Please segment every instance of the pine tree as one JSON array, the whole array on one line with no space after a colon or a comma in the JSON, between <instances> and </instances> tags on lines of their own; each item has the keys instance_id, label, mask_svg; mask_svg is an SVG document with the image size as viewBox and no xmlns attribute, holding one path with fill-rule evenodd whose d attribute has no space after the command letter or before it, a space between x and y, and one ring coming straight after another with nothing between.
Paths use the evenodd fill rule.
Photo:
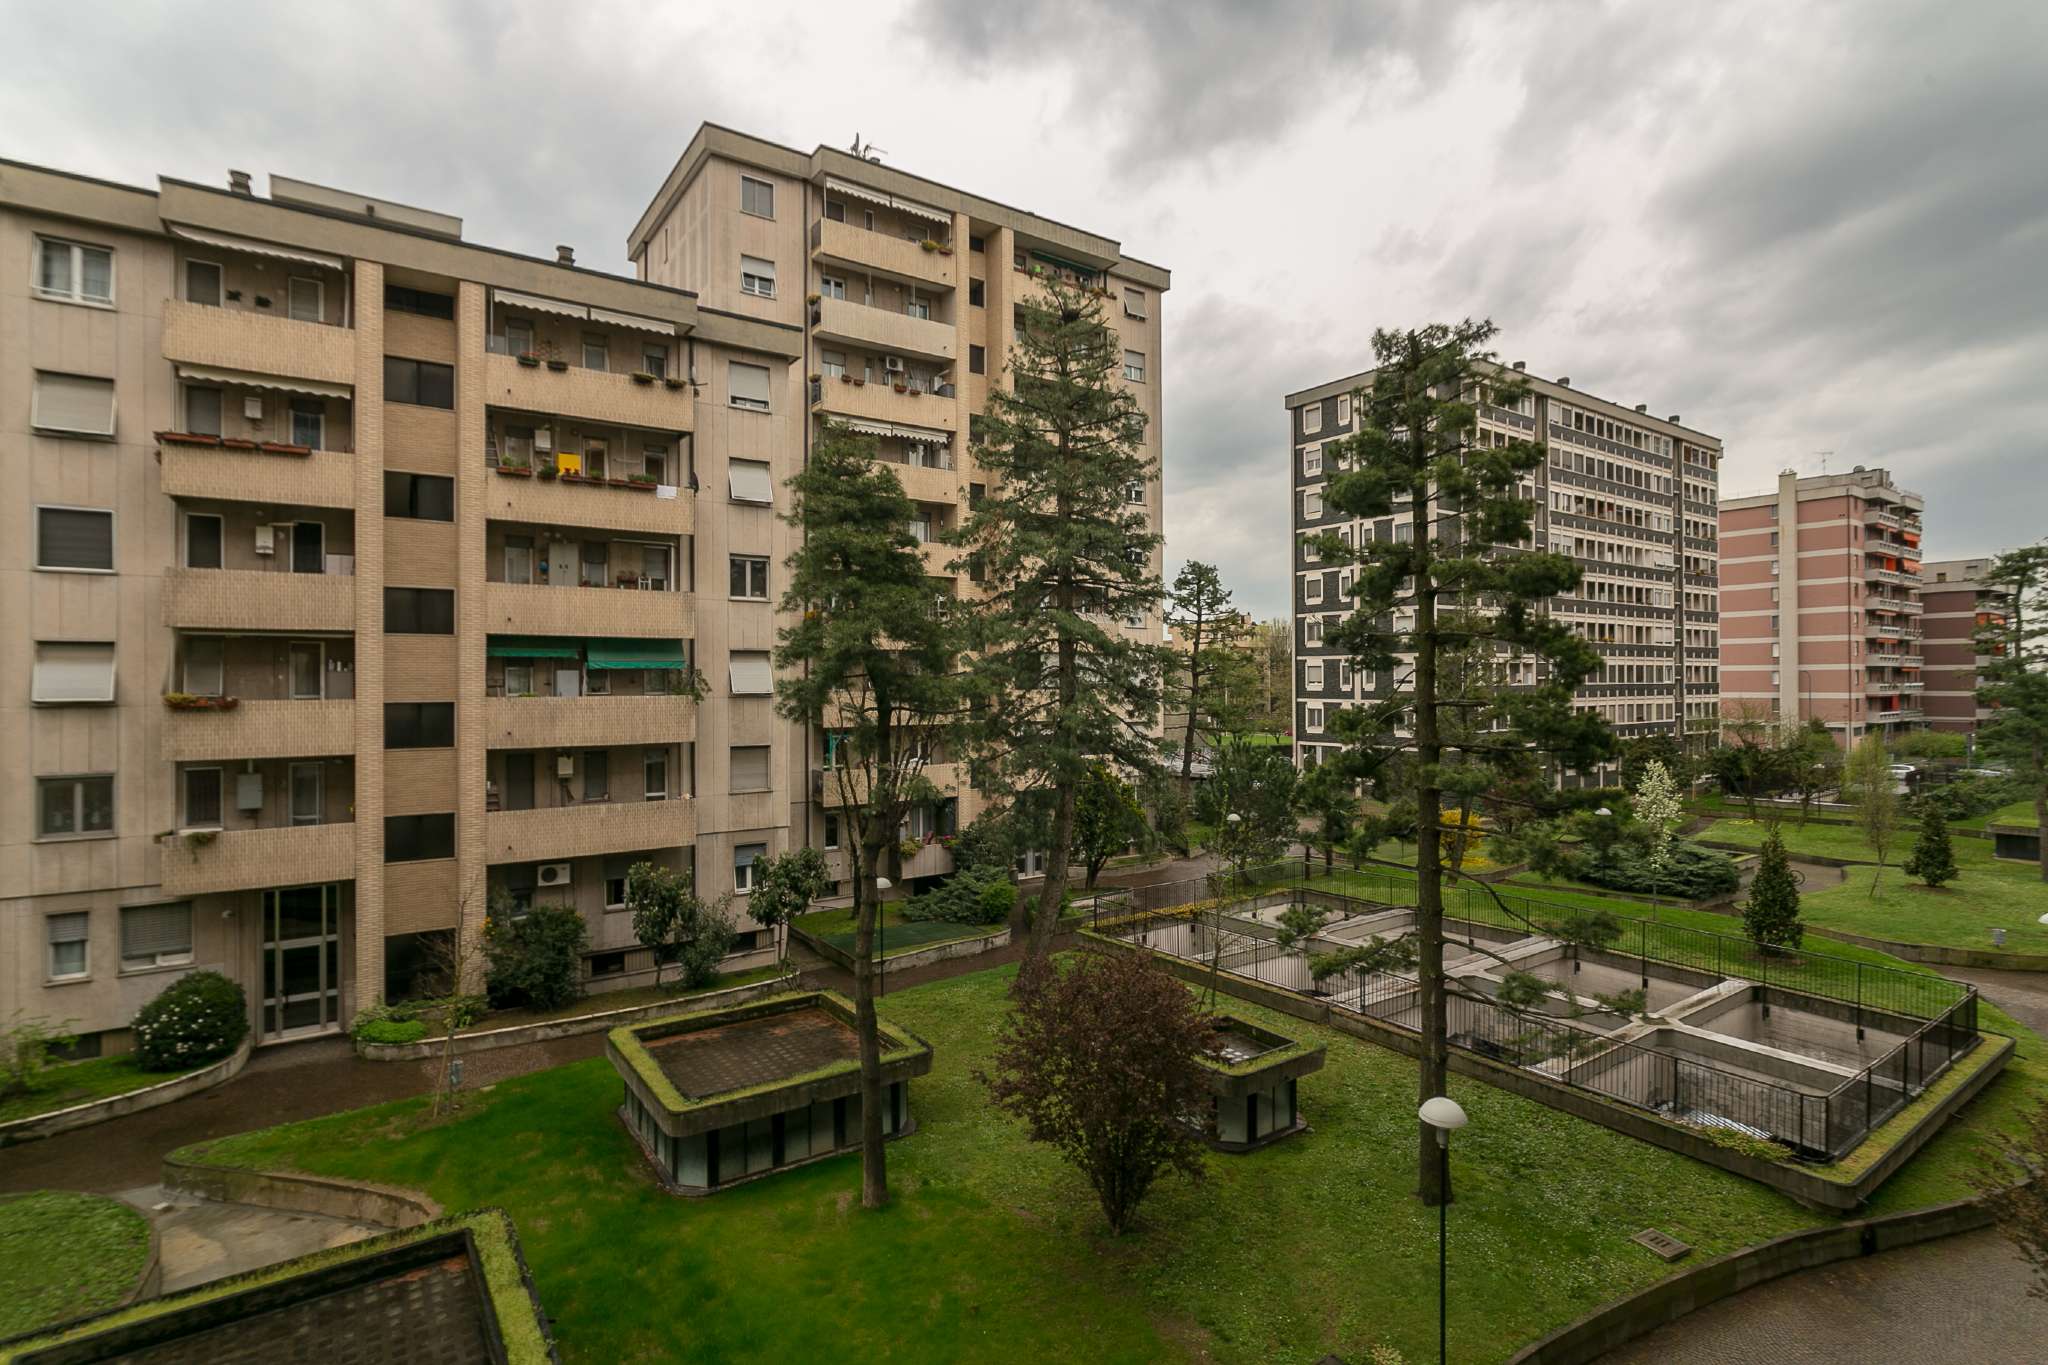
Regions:
<instances>
[{"instance_id":1,"label":"pine tree","mask_svg":"<svg viewBox=\"0 0 2048 1365\"><path fill-rule=\"evenodd\" d=\"M1212 750L1223 737L1243 731L1258 699L1257 661L1239 640L1245 625L1214 565L1189 560L1173 581L1166 622L1185 645L1184 657L1167 675L1167 710L1187 715L1180 756L1179 775L1183 799L1191 799L1193 763L1205 736Z\"/></svg>"},{"instance_id":2,"label":"pine tree","mask_svg":"<svg viewBox=\"0 0 2048 1365\"><path fill-rule=\"evenodd\" d=\"M1294 789L1295 812L1315 823L1307 838L1308 845L1321 851L1327 875L1333 872L1335 851L1350 842L1358 826L1359 802L1355 781L1343 756L1339 754L1303 772Z\"/></svg>"},{"instance_id":3,"label":"pine tree","mask_svg":"<svg viewBox=\"0 0 2048 1365\"><path fill-rule=\"evenodd\" d=\"M1799 919L1800 893L1777 828L1774 822L1767 831L1759 863L1742 916L1745 932L1760 950L1769 951L1781 948L1797 948L1803 937L1803 927Z\"/></svg>"},{"instance_id":4,"label":"pine tree","mask_svg":"<svg viewBox=\"0 0 2048 1365\"><path fill-rule=\"evenodd\" d=\"M1144 811L1132 786L1105 764L1095 764L1083 781L1076 803L1074 847L1083 860L1087 889L1094 890L1102 868L1111 859L1145 837L1148 831Z\"/></svg>"},{"instance_id":5,"label":"pine tree","mask_svg":"<svg viewBox=\"0 0 2048 1365\"><path fill-rule=\"evenodd\" d=\"M977 425L975 458L990 479L986 493L954 538L982 592L970 605L977 697L971 763L978 787L1040 805L1047 830L1047 870L1030 923L1028 954L1035 962L1047 956L1066 886L1079 790L1091 766L1100 760L1139 775L1158 767L1163 648L1126 624L1147 618L1164 595L1155 564L1162 538L1150 525L1141 491L1157 474L1143 444L1147 417L1121 375L1122 349L1099 298L1048 277L1042 295L1030 293L1019 303L1018 339L1007 356L1011 387L991 387L988 413Z\"/></svg>"},{"instance_id":6,"label":"pine tree","mask_svg":"<svg viewBox=\"0 0 2048 1365\"><path fill-rule=\"evenodd\" d=\"M1374 783L1398 761L1412 763L1417 855L1416 945L1418 962L1421 1099L1446 1093L1447 1062L1441 842L1444 793L1471 791L1458 767L1472 764L1521 776L1539 754L1571 768L1586 768L1615 752L1613 737L1597 713L1572 709L1573 691L1601 662L1591 645L1543 610L1549 598L1574 589L1582 574L1573 559L1534 546L1530 479L1545 459L1542 445L1516 439L1499 446L1475 440L1479 403L1514 409L1526 395L1526 384L1484 349L1497 330L1491 322L1467 322L1374 334L1377 367L1351 402L1359 430L1324 453L1341 470L1326 490L1325 503L1348 518L1370 520L1401 514L1412 528L1412 539L1366 540L1354 547L1327 533L1315 546L1324 564L1357 564L1354 613L1325 635L1361 668L1393 677L1393 689L1372 705L1337 711L1334 727L1350 746L1356 775ZM1447 1201L1433 1130L1418 1120L1419 1191L1426 1205ZM1462 650L1472 656L1473 686L1462 687L1442 670ZM1518 685L1508 683L1515 663L1534 663ZM1359 842L1377 837L1369 823Z\"/></svg>"},{"instance_id":7,"label":"pine tree","mask_svg":"<svg viewBox=\"0 0 2048 1365\"><path fill-rule=\"evenodd\" d=\"M2048 831L2048 546L2033 545L1998 556L1985 580L2008 595L2005 612L1987 612L1977 633L1978 677L1977 702L1993 709L1978 738L1982 751L2008 765L2033 797L2036 827ZM2048 881L2048 833L2039 842L2038 868L2043 881Z\"/></svg>"},{"instance_id":8,"label":"pine tree","mask_svg":"<svg viewBox=\"0 0 2048 1365\"><path fill-rule=\"evenodd\" d=\"M1920 878L1931 888L1938 888L1959 874L1944 816L1938 804L1928 801L1922 805L1919 835L1914 850L1901 867L1907 875Z\"/></svg>"},{"instance_id":9,"label":"pine tree","mask_svg":"<svg viewBox=\"0 0 2048 1365\"><path fill-rule=\"evenodd\" d=\"M863 1205L877 1208L887 1200L873 953L879 906L878 876L912 805L938 795L923 770L959 722L961 627L956 613L927 577L919 543L909 528L916 509L893 472L876 462L874 441L831 423L820 432L804 470L789 482L795 499L787 519L800 533L800 544L787 561L792 578L780 606L798 619L782 631L776 653L778 713L826 735L827 803L839 811L854 850L855 1000L862 1091Z\"/></svg>"}]
</instances>

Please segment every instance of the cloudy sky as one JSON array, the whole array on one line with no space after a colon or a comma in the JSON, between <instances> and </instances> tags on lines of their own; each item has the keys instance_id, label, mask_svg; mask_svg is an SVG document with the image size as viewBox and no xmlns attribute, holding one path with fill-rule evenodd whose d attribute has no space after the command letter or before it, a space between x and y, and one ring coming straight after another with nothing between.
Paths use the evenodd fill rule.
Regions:
<instances>
[{"instance_id":1,"label":"cloudy sky","mask_svg":"<svg viewBox=\"0 0 2048 1365\"><path fill-rule=\"evenodd\" d=\"M1169 565L1191 555L1219 562L1242 603L1264 616L1284 611L1288 511L1282 394L1362 368L1372 328L1487 314L1503 327L1502 357L1723 436L1725 492L1761 491L1779 469L1881 465L1927 496L1930 556L1979 554L2048 534L2048 6L2040 0L1474 3L1232 4L1216 0L1008 0L1003 4L641 4L57 5L0 0L0 30L25 54L0 85L0 155L148 185L159 173L218 184L229 167L280 172L462 214L470 239L544 254L572 242L582 263L624 269L624 234L702 119L805 147L869 138L891 164L1120 238L1129 253L1172 268L1177 286L1164 303Z\"/></svg>"}]
</instances>

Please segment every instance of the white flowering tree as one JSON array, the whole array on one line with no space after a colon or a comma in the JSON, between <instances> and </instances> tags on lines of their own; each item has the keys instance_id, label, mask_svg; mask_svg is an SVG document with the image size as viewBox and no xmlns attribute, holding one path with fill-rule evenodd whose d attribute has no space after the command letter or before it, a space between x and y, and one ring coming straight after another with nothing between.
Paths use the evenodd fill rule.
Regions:
<instances>
[{"instance_id":1,"label":"white flowering tree","mask_svg":"<svg viewBox=\"0 0 2048 1365\"><path fill-rule=\"evenodd\" d=\"M1634 814L1647 835L1646 860L1651 872L1653 919L1658 907L1658 891L1670 867L1676 830L1683 817L1683 803L1677 784L1666 765L1660 761L1652 760L1646 764L1633 799Z\"/></svg>"}]
</instances>

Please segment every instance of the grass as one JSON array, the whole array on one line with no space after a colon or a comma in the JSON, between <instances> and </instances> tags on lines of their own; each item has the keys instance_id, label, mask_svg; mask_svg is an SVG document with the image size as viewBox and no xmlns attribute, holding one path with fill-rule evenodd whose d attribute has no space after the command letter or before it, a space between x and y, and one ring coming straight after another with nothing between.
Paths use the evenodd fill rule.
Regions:
<instances>
[{"instance_id":1,"label":"grass","mask_svg":"<svg viewBox=\"0 0 2048 1365\"><path fill-rule=\"evenodd\" d=\"M2007 952L2048 953L2048 926L2038 922L2048 911L2048 888L2033 865L1996 860L1987 841L1959 838L1950 841L1960 875L1940 889L1930 889L1906 876L1897 866L1911 853L1913 835L1904 832L1888 855L1892 865L1881 870L1868 866L1848 867L1845 883L1802 895L1801 914L1808 923L1892 941L1995 951L1989 930L2004 928ZM1855 828L1781 825L1780 832L1794 858L1806 851L1837 858L1875 859ZM1701 837L1752 847L1762 844L1764 825L1723 819Z\"/></svg>"},{"instance_id":2,"label":"grass","mask_svg":"<svg viewBox=\"0 0 2048 1365\"><path fill-rule=\"evenodd\" d=\"M147 1261L149 1241L148 1221L137 1211L115 1199L78 1193L45 1191L0 1201L0 1339L114 1307L132 1287Z\"/></svg>"},{"instance_id":3,"label":"grass","mask_svg":"<svg viewBox=\"0 0 2048 1365\"><path fill-rule=\"evenodd\" d=\"M685 1000L695 996L774 979L781 971L776 964L723 974L706 986L686 991L678 989L672 976L667 984L591 993L551 1010L510 1009L491 1011L477 1024L459 1032L466 1034L537 1023L551 1022L635 1007ZM429 1029L427 1040L440 1036Z\"/></svg>"},{"instance_id":4,"label":"grass","mask_svg":"<svg viewBox=\"0 0 2048 1365\"><path fill-rule=\"evenodd\" d=\"M885 906L881 919L877 958L890 958L938 944L985 936L1000 931L1004 924L972 925L948 921L921 921L904 919L899 908ZM848 908L805 913L796 923L806 934L850 954L855 944L854 911Z\"/></svg>"},{"instance_id":5,"label":"grass","mask_svg":"<svg viewBox=\"0 0 2048 1365\"><path fill-rule=\"evenodd\" d=\"M1358 1356L1382 1340L1421 1360L1433 1342L1436 1217L1413 1201L1414 1063L1371 1045L1232 1000L1230 1012L1262 1026L1327 1044L1327 1064L1300 1087L1312 1133L1246 1156L1208 1155L1202 1188L1168 1180L1154 1191L1137 1234L1110 1240L1084 1180L991 1107L971 1071L987 1063L1012 973L999 969L891 993L884 1015L934 1044L935 1070L912 1088L919 1133L889 1148L893 1205L878 1215L857 1210L857 1161L845 1156L697 1201L662 1194L617 1119L618 1078L600 1059L499 1083L451 1123L419 1129L414 1100L213 1143L209 1159L393 1183L424 1190L451 1209L498 1203L512 1212L567 1362L885 1356L896 1360L1309 1362L1332 1350ZM1825 1219L1762 1187L1479 1084L1453 1082L1473 1118L1454 1157L1459 1199L1451 1331L1455 1359L1488 1360L1669 1269L1626 1239L1646 1225L1662 1228L1711 1256ZM676 1313L676 1303L717 1303L717 1313Z\"/></svg>"},{"instance_id":6,"label":"grass","mask_svg":"<svg viewBox=\"0 0 2048 1365\"><path fill-rule=\"evenodd\" d=\"M1983 818L1983 825L1997 824L2030 828L2036 828L2036 808L2032 798L2026 798L2002 807Z\"/></svg>"},{"instance_id":7,"label":"grass","mask_svg":"<svg viewBox=\"0 0 2048 1365\"><path fill-rule=\"evenodd\" d=\"M42 1089L0 1100L0 1122L7 1122L49 1113L83 1103L113 1097L178 1078L200 1068L168 1072L142 1070L131 1053L53 1066L44 1076Z\"/></svg>"}]
</instances>

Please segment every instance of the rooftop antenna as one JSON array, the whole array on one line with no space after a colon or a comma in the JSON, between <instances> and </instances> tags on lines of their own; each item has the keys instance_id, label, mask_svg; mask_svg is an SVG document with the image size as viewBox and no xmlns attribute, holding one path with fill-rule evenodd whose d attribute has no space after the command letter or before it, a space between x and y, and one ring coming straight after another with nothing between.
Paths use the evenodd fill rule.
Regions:
<instances>
[{"instance_id":1,"label":"rooftop antenna","mask_svg":"<svg viewBox=\"0 0 2048 1365\"><path fill-rule=\"evenodd\" d=\"M870 143L864 143L857 131L850 149L852 155L860 159L871 162L879 163L881 158L885 153L885 149L876 148Z\"/></svg>"},{"instance_id":2,"label":"rooftop antenna","mask_svg":"<svg viewBox=\"0 0 2048 1365\"><path fill-rule=\"evenodd\" d=\"M1825 476L1827 472L1827 462L1836 452L1831 449L1816 452L1819 459L1821 476Z\"/></svg>"}]
</instances>

